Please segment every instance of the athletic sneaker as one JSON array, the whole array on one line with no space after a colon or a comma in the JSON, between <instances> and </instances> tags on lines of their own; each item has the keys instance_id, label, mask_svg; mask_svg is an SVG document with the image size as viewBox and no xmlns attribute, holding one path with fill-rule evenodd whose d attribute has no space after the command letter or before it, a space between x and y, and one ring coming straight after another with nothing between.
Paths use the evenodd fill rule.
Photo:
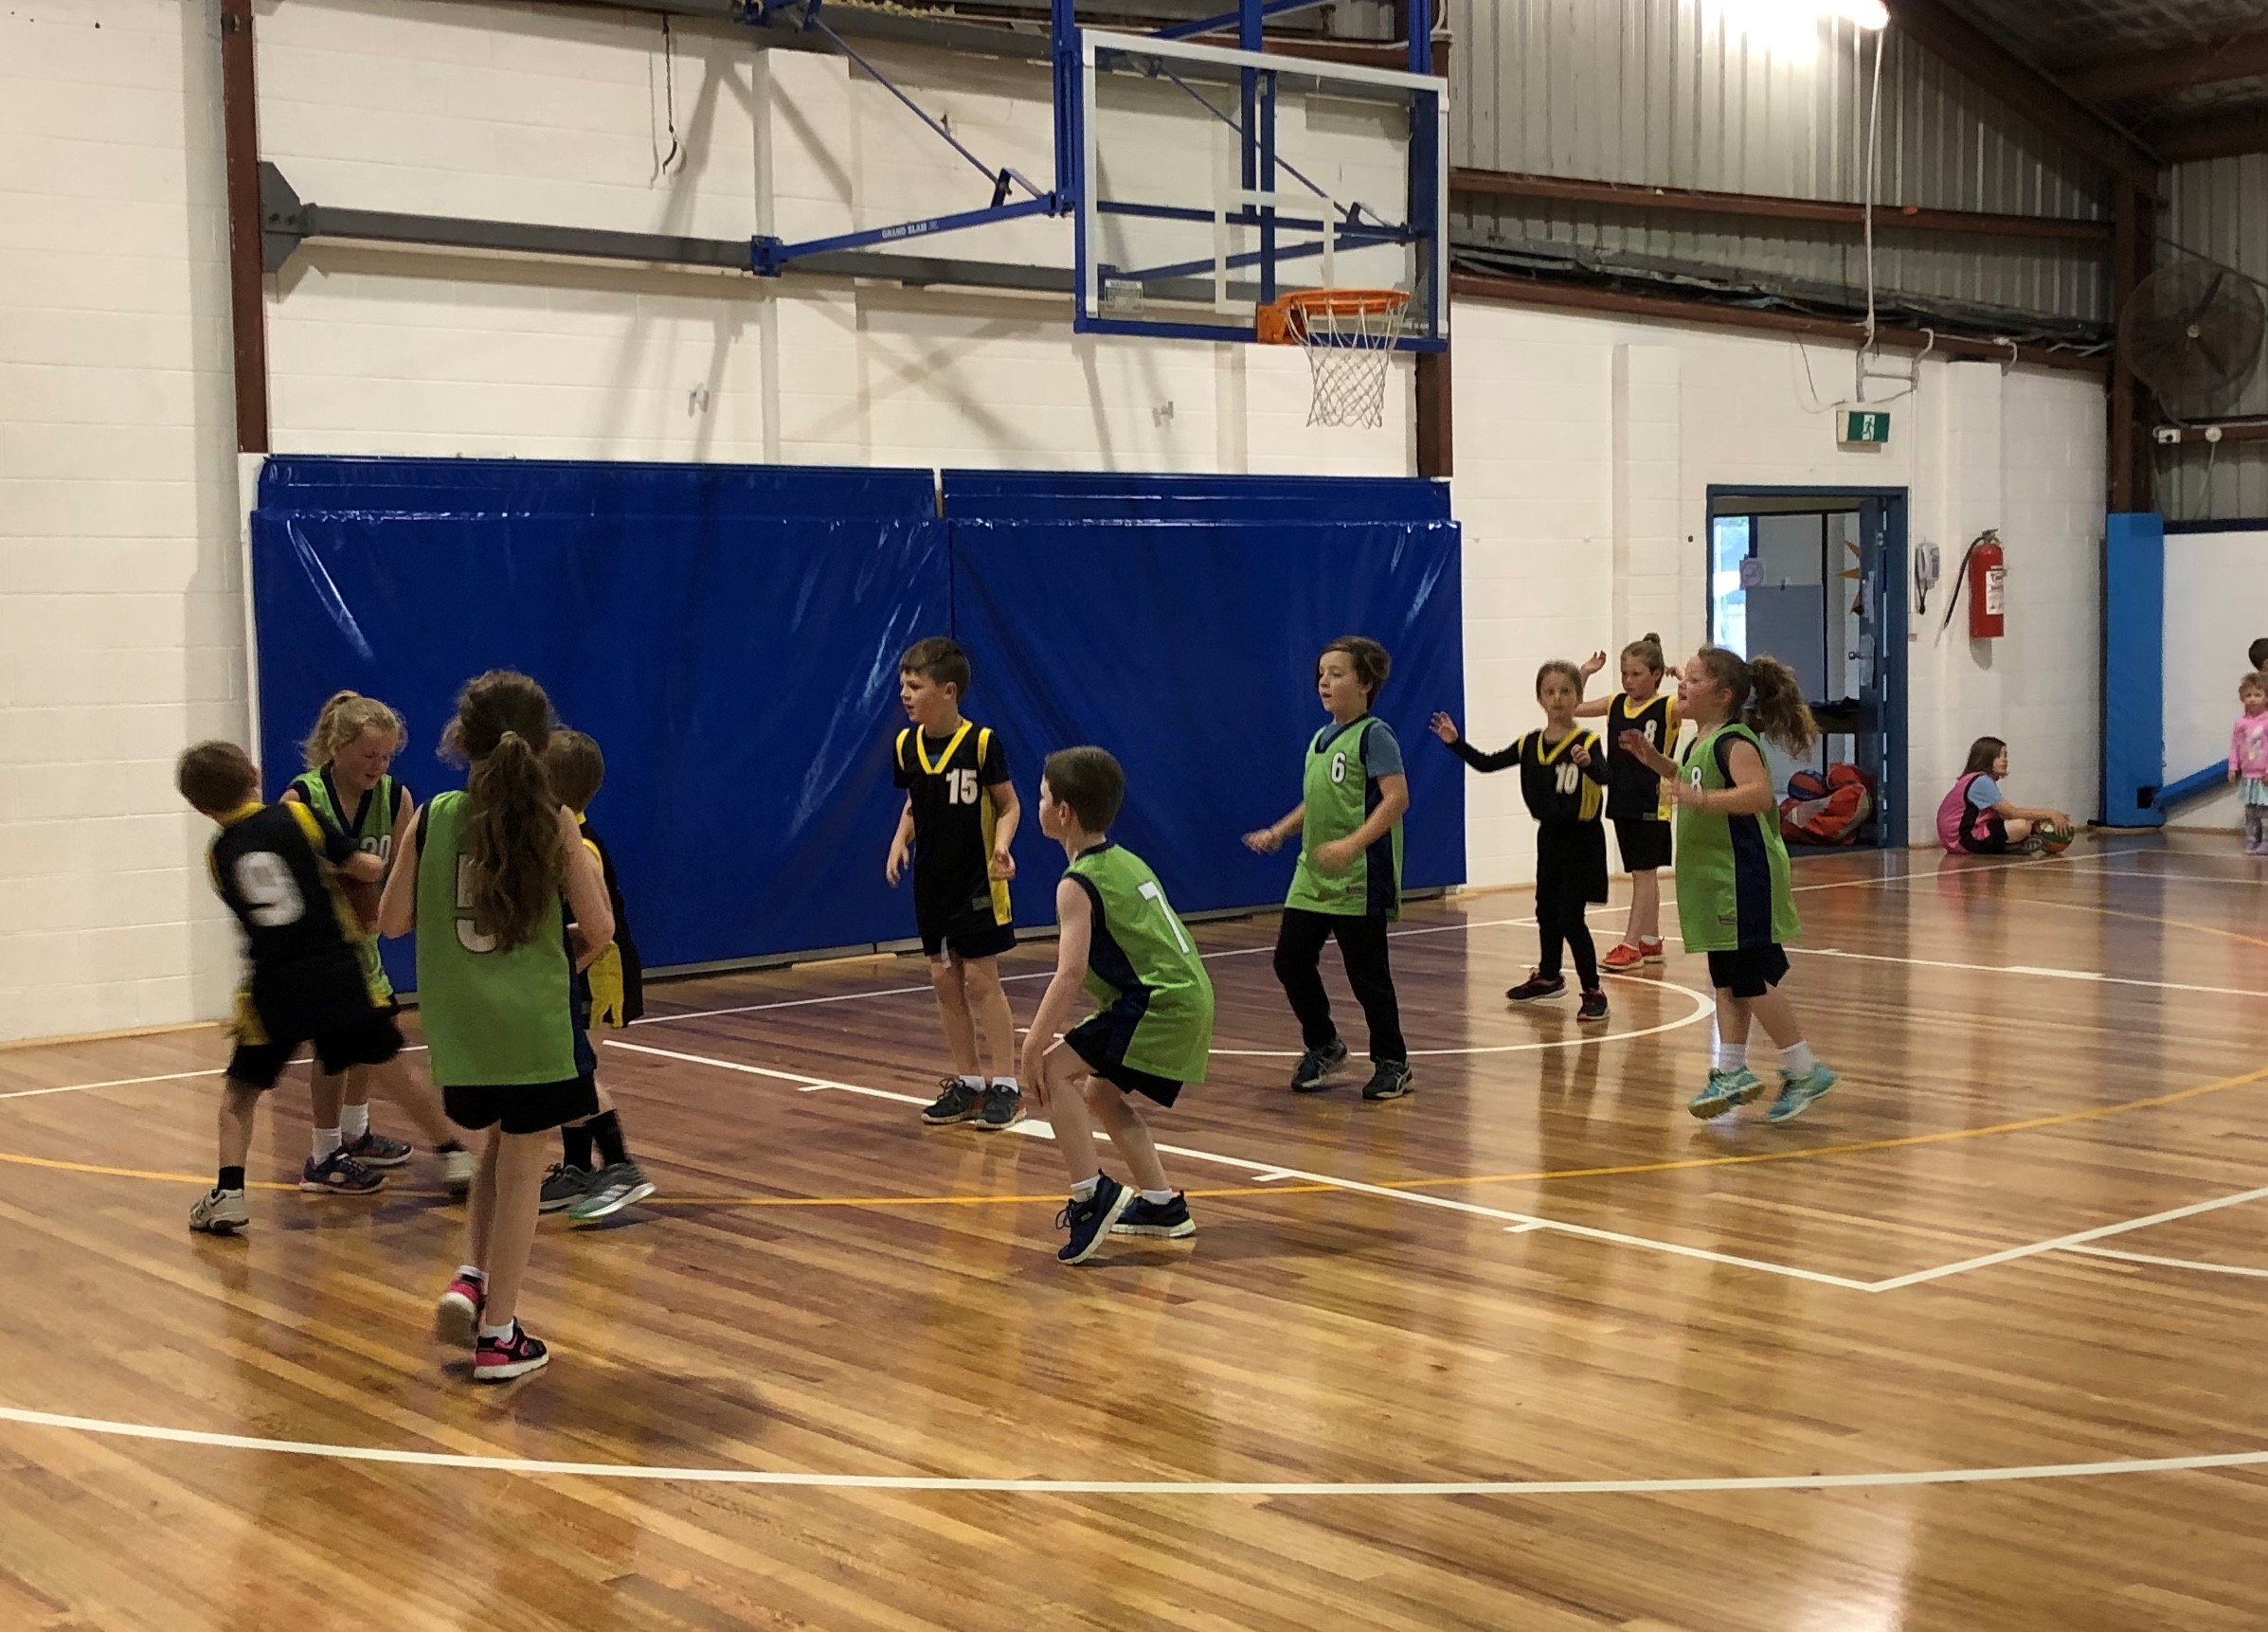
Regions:
<instances>
[{"instance_id":1,"label":"athletic sneaker","mask_svg":"<svg viewBox=\"0 0 2268 1632\"><path fill-rule=\"evenodd\" d=\"M945 1125L975 1120L981 1113L983 1096L982 1090L972 1087L959 1076L942 1079L940 1096L921 1112L921 1121L927 1125Z\"/></svg>"},{"instance_id":2,"label":"athletic sneaker","mask_svg":"<svg viewBox=\"0 0 2268 1632\"><path fill-rule=\"evenodd\" d=\"M1176 1191L1168 1202L1153 1204L1136 1193L1118 1222L1111 1228L1111 1233L1127 1236L1180 1239L1194 1235L1196 1228L1182 1192Z\"/></svg>"},{"instance_id":3,"label":"athletic sneaker","mask_svg":"<svg viewBox=\"0 0 2268 1632\"><path fill-rule=\"evenodd\" d=\"M1070 1240L1056 1254L1060 1263L1077 1265L1091 1257L1135 1199L1137 1193L1106 1175L1101 1175L1093 1194L1083 1200L1073 1198L1057 1215L1054 1226L1070 1230Z\"/></svg>"},{"instance_id":4,"label":"athletic sneaker","mask_svg":"<svg viewBox=\"0 0 2268 1632\"><path fill-rule=\"evenodd\" d=\"M367 1129L361 1137L343 1145L345 1152L366 1167L377 1169L388 1169L403 1166L412 1158L413 1148L410 1144L395 1139L372 1130Z\"/></svg>"},{"instance_id":5,"label":"athletic sneaker","mask_svg":"<svg viewBox=\"0 0 2268 1632\"><path fill-rule=\"evenodd\" d=\"M580 1167L562 1162L552 1164L546 1174L539 1194L539 1211L547 1213L564 1210L585 1196L591 1189L592 1174Z\"/></svg>"},{"instance_id":6,"label":"athletic sneaker","mask_svg":"<svg viewBox=\"0 0 2268 1632\"><path fill-rule=\"evenodd\" d=\"M1374 1103L1399 1098L1411 1092L1413 1085L1413 1071L1406 1061L1383 1061L1376 1064L1373 1075L1363 1087L1361 1096L1364 1101Z\"/></svg>"},{"instance_id":7,"label":"athletic sneaker","mask_svg":"<svg viewBox=\"0 0 2268 1632\"><path fill-rule=\"evenodd\" d=\"M977 1132L1001 1132L1025 1118L1024 1098L1017 1088L989 1084L983 1091L980 1110L976 1121Z\"/></svg>"},{"instance_id":8,"label":"athletic sneaker","mask_svg":"<svg viewBox=\"0 0 2268 1632\"><path fill-rule=\"evenodd\" d=\"M475 1383L501 1383L538 1371L548 1365L549 1355L546 1345L529 1336L515 1318L508 1337L499 1340L479 1336L476 1344L472 1379Z\"/></svg>"},{"instance_id":9,"label":"athletic sneaker","mask_svg":"<svg viewBox=\"0 0 2268 1632\"><path fill-rule=\"evenodd\" d=\"M654 1193L656 1187L646 1178L637 1162L628 1160L604 1166L590 1176L587 1193L568 1207L569 1220L579 1226L603 1221Z\"/></svg>"},{"instance_id":10,"label":"athletic sneaker","mask_svg":"<svg viewBox=\"0 0 2268 1632\"><path fill-rule=\"evenodd\" d=\"M1505 995L1509 1002L1521 1003L1555 997L1562 995L1567 988L1563 977L1542 977L1539 971L1531 971L1529 977L1520 984L1507 990Z\"/></svg>"},{"instance_id":11,"label":"athletic sneaker","mask_svg":"<svg viewBox=\"0 0 2268 1632\"><path fill-rule=\"evenodd\" d=\"M1608 972L1625 973L1637 968L1647 961L1646 955L1639 945L1624 942L1616 945L1600 959L1600 967Z\"/></svg>"},{"instance_id":12,"label":"athletic sneaker","mask_svg":"<svg viewBox=\"0 0 2268 1632\"><path fill-rule=\"evenodd\" d=\"M437 1152L443 1189L451 1197L461 1198L468 1194L476 1177L477 1162L470 1150L460 1147Z\"/></svg>"},{"instance_id":13,"label":"athletic sneaker","mask_svg":"<svg viewBox=\"0 0 2268 1632\"><path fill-rule=\"evenodd\" d=\"M1348 1049L1342 1039L1335 1037L1325 1044L1307 1049L1295 1067L1290 1084L1293 1092L1304 1094L1323 1091L1328 1085L1329 1079L1345 1067L1349 1056Z\"/></svg>"},{"instance_id":14,"label":"athletic sneaker","mask_svg":"<svg viewBox=\"0 0 2268 1632\"><path fill-rule=\"evenodd\" d=\"M189 1210L189 1226L192 1231L224 1236L232 1235L248 1225L249 1215L246 1194L243 1190L225 1192L215 1188L199 1198Z\"/></svg>"},{"instance_id":15,"label":"athletic sneaker","mask_svg":"<svg viewBox=\"0 0 2268 1632\"><path fill-rule=\"evenodd\" d=\"M456 1346L471 1346L476 1340L486 1300L485 1281L459 1273L452 1282L436 1305L435 1329L438 1340Z\"/></svg>"},{"instance_id":16,"label":"athletic sneaker","mask_svg":"<svg viewBox=\"0 0 2268 1632\"><path fill-rule=\"evenodd\" d=\"M1706 1086L1688 1103L1689 1112L1698 1119L1710 1120L1755 1100L1763 1090L1763 1083L1745 1066L1729 1068L1713 1068L1709 1073Z\"/></svg>"},{"instance_id":17,"label":"athletic sneaker","mask_svg":"<svg viewBox=\"0 0 2268 1632\"><path fill-rule=\"evenodd\" d=\"M302 1192L337 1194L369 1194L384 1189L387 1181L384 1175L358 1161L343 1146L319 1162L311 1157L304 1165L299 1187Z\"/></svg>"},{"instance_id":18,"label":"athletic sneaker","mask_svg":"<svg viewBox=\"0 0 2268 1632\"><path fill-rule=\"evenodd\" d=\"M1665 960L1665 945L1662 939L1641 940L1639 947L1645 962L1648 964L1663 964Z\"/></svg>"},{"instance_id":19,"label":"athletic sneaker","mask_svg":"<svg viewBox=\"0 0 2268 1632\"><path fill-rule=\"evenodd\" d=\"M1603 989L1590 989L1581 994L1577 1018L1580 1023L1604 1024L1610 1017L1608 1000Z\"/></svg>"},{"instance_id":20,"label":"athletic sneaker","mask_svg":"<svg viewBox=\"0 0 2268 1632\"><path fill-rule=\"evenodd\" d=\"M1783 1073L1783 1089L1768 1113L1768 1121L1775 1124L1790 1121L1802 1114L1811 1103L1830 1090L1838 1081L1836 1074L1823 1065L1815 1063L1811 1069L1799 1078Z\"/></svg>"}]
</instances>

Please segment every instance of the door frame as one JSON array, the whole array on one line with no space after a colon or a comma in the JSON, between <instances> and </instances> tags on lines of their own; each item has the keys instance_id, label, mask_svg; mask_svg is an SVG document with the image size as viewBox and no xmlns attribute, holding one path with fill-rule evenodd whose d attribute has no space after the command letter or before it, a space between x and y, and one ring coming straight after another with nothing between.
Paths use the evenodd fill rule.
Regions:
<instances>
[{"instance_id":1,"label":"door frame","mask_svg":"<svg viewBox=\"0 0 2268 1632\"><path fill-rule=\"evenodd\" d=\"M1878 795L1878 849L1903 849L1908 847L1909 744L1909 640L1910 557L1908 544L1910 488L1855 484L1808 485L1713 482L1706 487L1701 540L1704 555L1701 582L1703 630L1713 630L1714 523L1719 500L1848 499L1880 501L1883 506L1881 618L1878 637L1878 668L1882 689L1883 774Z\"/></svg>"}]
</instances>

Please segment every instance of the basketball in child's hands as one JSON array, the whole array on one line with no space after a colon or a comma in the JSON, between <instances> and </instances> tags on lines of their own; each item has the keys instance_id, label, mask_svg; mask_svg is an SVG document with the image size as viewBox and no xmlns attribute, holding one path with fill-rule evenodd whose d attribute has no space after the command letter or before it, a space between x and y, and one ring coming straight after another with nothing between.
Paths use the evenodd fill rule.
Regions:
<instances>
[{"instance_id":1,"label":"basketball in child's hands","mask_svg":"<svg viewBox=\"0 0 2268 1632\"><path fill-rule=\"evenodd\" d=\"M346 898L365 932L374 932L377 926L382 892L381 885L343 877L340 881Z\"/></svg>"},{"instance_id":2,"label":"basketball in child's hands","mask_svg":"<svg viewBox=\"0 0 2268 1632\"><path fill-rule=\"evenodd\" d=\"M2043 852L2048 855L2059 855L2068 849L2076 835L2073 830L2054 822L2043 822L2036 827L2035 832L2041 842Z\"/></svg>"}]
</instances>

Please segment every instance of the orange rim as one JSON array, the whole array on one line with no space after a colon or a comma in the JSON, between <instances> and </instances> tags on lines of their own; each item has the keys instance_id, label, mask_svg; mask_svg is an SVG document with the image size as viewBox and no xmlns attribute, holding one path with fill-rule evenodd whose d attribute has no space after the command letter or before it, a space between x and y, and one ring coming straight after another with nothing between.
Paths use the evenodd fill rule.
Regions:
<instances>
[{"instance_id":1,"label":"orange rim","mask_svg":"<svg viewBox=\"0 0 2268 1632\"><path fill-rule=\"evenodd\" d=\"M1256 339L1267 344L1297 344L1313 316L1345 317L1395 315L1407 309L1412 296L1405 291L1381 288L1343 288L1299 291L1287 295L1259 309L1256 321Z\"/></svg>"}]
</instances>

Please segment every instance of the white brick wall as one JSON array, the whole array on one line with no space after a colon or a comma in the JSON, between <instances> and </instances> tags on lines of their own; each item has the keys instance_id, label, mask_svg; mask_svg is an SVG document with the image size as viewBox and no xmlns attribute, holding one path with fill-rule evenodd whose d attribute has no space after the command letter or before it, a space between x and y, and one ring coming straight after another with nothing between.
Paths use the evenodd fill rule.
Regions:
<instances>
[{"instance_id":1,"label":"white brick wall","mask_svg":"<svg viewBox=\"0 0 2268 1632\"><path fill-rule=\"evenodd\" d=\"M2098 773L2097 610L2102 511L2102 391L2091 377L1978 363L1924 363L1916 391L1892 405L1896 434L1887 449L1842 452L1824 408L1850 390L1848 350L1737 334L1466 303L1455 327L1456 510L1466 528L1467 732L1491 747L1536 723L1533 673L1542 659L1616 649L1650 628L1677 654L1690 653L1706 634L1705 515L1710 485L1907 487L1909 539L1941 544L1949 576L1970 537L1997 525L2009 556L2009 633L1997 643L1969 642L1963 616L1941 643L1935 633L1944 590L1910 645L1910 840L1931 841L1935 805L1974 736L1995 733L2011 743L2015 797L2090 815ZM1475 884L1523 882L1532 875L1534 834L1513 777L1474 778L1467 790L1468 870Z\"/></svg>"},{"instance_id":2,"label":"white brick wall","mask_svg":"<svg viewBox=\"0 0 2268 1632\"><path fill-rule=\"evenodd\" d=\"M0 16L0 1038L94 1031L218 1013L236 956L203 878L199 823L174 808L169 763L187 739L246 731L223 225L215 0L50 0ZM1412 469L1411 369L1397 364L1378 433L1310 431L1305 363L1287 350L1073 337L1065 301L336 245L305 250L268 292L274 441L279 450L1390 475ZM2010 544L2012 630L1988 671L1964 642L1917 652L1917 801L1974 726L2016 741L2023 796L2092 803L2093 537L2098 529L2099 396L2085 380L1932 366L1885 456L1840 456L1805 401L1799 354L1773 342L1472 306L1458 313L1458 511L1466 523L1469 730L1501 742L1530 719L1533 666L1655 629L1688 649L1701 631L1701 492L1710 481L1910 484L1916 534L1952 548L1995 520ZM402 0L297 0L260 12L262 147L311 202L720 237L812 236L959 204L982 187L875 84L829 57L752 51L734 30L690 25L674 31L681 168L658 175L659 26L620 13ZM984 152L1048 178L1044 78L1021 67L891 54L891 66ZM1533 836L1509 780L1475 781L1468 828L1476 881L1523 877ZM1068 258L1068 224L1028 222L922 249L1057 263ZM1816 346L1812 362L1832 396L1847 365Z\"/></svg>"}]
</instances>

